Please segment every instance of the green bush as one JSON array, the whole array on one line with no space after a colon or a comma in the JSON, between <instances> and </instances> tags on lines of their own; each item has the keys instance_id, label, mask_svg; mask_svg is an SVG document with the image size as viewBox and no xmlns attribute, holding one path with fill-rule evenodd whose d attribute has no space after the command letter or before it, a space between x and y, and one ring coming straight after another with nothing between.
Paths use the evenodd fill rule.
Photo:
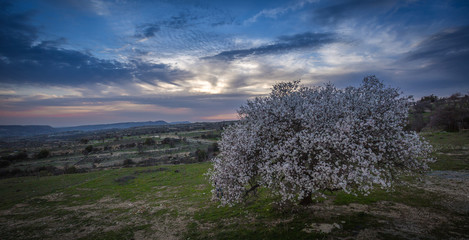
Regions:
<instances>
[{"instance_id":1,"label":"green bush","mask_svg":"<svg viewBox=\"0 0 469 240\"><path fill-rule=\"evenodd\" d=\"M151 138L146 138L144 144L150 146L155 144L155 141Z\"/></svg>"},{"instance_id":2,"label":"green bush","mask_svg":"<svg viewBox=\"0 0 469 240\"><path fill-rule=\"evenodd\" d=\"M136 163L130 159L126 159L123 161L123 165L126 166L128 166Z\"/></svg>"},{"instance_id":3,"label":"green bush","mask_svg":"<svg viewBox=\"0 0 469 240\"><path fill-rule=\"evenodd\" d=\"M0 160L0 168L4 168L9 166L11 164L10 161L4 160Z\"/></svg>"},{"instance_id":4,"label":"green bush","mask_svg":"<svg viewBox=\"0 0 469 240\"><path fill-rule=\"evenodd\" d=\"M64 169L64 173L67 174L71 174L78 173L78 169L74 166L70 166L72 167L67 167Z\"/></svg>"},{"instance_id":5,"label":"green bush","mask_svg":"<svg viewBox=\"0 0 469 240\"><path fill-rule=\"evenodd\" d=\"M50 156L50 151L46 149L42 149L36 156L36 158L41 159L46 158Z\"/></svg>"}]
</instances>

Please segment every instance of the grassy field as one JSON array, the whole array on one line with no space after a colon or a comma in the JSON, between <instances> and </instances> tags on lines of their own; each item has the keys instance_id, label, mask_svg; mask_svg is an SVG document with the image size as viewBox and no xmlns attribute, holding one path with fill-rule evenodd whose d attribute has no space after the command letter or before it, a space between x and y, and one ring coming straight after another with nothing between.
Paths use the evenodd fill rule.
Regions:
<instances>
[{"instance_id":1,"label":"grassy field","mask_svg":"<svg viewBox=\"0 0 469 240\"><path fill-rule=\"evenodd\" d=\"M0 178L4 175L11 176L7 174L2 174L2 172L18 170L30 173L22 175L34 175L42 167L53 167L63 170L71 166L78 168L83 171L88 171L97 168L103 169L122 166L125 160L131 160L133 165L146 166L158 164L188 163L199 162L196 155L196 150L202 150L209 154L214 154L208 151L216 142L220 134L220 130L212 129L200 130L172 132L149 134L140 134L125 136L121 131L117 138L114 134L101 134L104 136L98 137L94 136L95 140L89 140L84 137L80 140L72 138L53 142L44 141L36 144L34 147L24 148L17 146L11 146L5 147L0 142L0 152L4 156L0 157L0 161L6 162L1 158L23 151L29 153L29 157L26 159L8 161L10 162L6 167L0 168ZM38 158L34 155L44 149L50 152L50 156L43 158ZM144 144L146 140L152 140L148 144ZM55 175L54 171L49 171L50 175ZM91 151L84 151L89 147ZM40 173L46 176L48 173ZM89 137L94 137L91 133Z\"/></svg>"},{"instance_id":2,"label":"grassy field","mask_svg":"<svg viewBox=\"0 0 469 240\"><path fill-rule=\"evenodd\" d=\"M219 207L217 203L211 201L210 188L205 175L211 163L202 163L179 165L166 165L141 168L123 168L57 176L12 178L0 180L0 239L330 239L428 239L469 238L469 133L425 133L425 137L435 146L435 156L439 160L432 165L433 171L422 177L420 182L415 178L405 177L406 183L392 192L377 190L368 196L353 196L338 191L310 206L299 206L279 207L265 189L260 191L258 200L231 207Z\"/></svg>"}]
</instances>

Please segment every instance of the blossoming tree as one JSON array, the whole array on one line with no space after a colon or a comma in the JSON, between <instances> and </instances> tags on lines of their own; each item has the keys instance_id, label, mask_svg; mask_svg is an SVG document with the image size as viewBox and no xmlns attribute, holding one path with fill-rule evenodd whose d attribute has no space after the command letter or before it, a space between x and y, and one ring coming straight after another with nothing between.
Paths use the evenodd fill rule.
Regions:
<instances>
[{"instance_id":1,"label":"blossoming tree","mask_svg":"<svg viewBox=\"0 0 469 240\"><path fill-rule=\"evenodd\" d=\"M361 192L367 195L373 187L390 188L398 175L404 173L418 173L428 169L427 163L433 160L429 156L432 147L415 133L403 130L407 120L410 97L401 97L397 89L385 87L375 76L365 77L361 86L338 89L330 83L322 87L301 87L298 81L278 84L274 86L270 95L249 100L238 112L240 120L225 130L219 143L221 152L213 161L214 165L208 174L213 187L213 198L230 205L241 201L258 187L265 187L281 197L281 201L297 201L306 204L326 190L343 190L347 192Z\"/></svg>"}]
</instances>

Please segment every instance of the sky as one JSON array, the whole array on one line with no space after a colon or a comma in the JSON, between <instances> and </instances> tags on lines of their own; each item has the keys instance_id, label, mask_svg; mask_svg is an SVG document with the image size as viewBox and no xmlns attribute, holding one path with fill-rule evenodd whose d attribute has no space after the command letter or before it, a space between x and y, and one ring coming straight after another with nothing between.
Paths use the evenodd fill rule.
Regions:
<instances>
[{"instance_id":1,"label":"sky","mask_svg":"<svg viewBox=\"0 0 469 240\"><path fill-rule=\"evenodd\" d=\"M405 96L412 95L416 100L426 95L448 96L456 92L469 94L469 1L435 0L340 0L245 1L125 0L0 0L0 125L50 125L56 127L107 123L162 120L169 121L216 121L237 119L236 110L249 99L268 94L275 83L298 80L306 86L321 86L329 82L340 88L359 85L364 76L375 75L386 85L399 88Z\"/></svg>"}]
</instances>

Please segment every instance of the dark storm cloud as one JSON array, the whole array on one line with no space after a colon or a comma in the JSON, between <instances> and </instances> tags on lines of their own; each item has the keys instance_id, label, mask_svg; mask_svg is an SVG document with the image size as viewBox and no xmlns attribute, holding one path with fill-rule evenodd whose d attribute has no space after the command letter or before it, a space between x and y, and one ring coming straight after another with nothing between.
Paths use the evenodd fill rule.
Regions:
<instances>
[{"instance_id":1,"label":"dark storm cloud","mask_svg":"<svg viewBox=\"0 0 469 240\"><path fill-rule=\"evenodd\" d=\"M463 82L467 81L467 66L469 66L469 26L463 26L463 27L447 29L429 37L420 43L414 50L407 53L403 60L399 61L398 64L407 65L410 63L415 63L423 66L416 69L425 73L432 72L437 72L440 74L446 75L449 81L459 81Z\"/></svg>"},{"instance_id":2,"label":"dark storm cloud","mask_svg":"<svg viewBox=\"0 0 469 240\"><path fill-rule=\"evenodd\" d=\"M418 60L436 60L438 61L450 58L461 56L467 57L469 53L469 26L463 26L463 27L447 29L441 32L435 34L429 37L420 43L416 48L416 49L408 53L405 59L411 61ZM463 64L467 65L467 61ZM469 59L465 60L469 61Z\"/></svg>"},{"instance_id":3,"label":"dark storm cloud","mask_svg":"<svg viewBox=\"0 0 469 240\"><path fill-rule=\"evenodd\" d=\"M102 60L81 52L50 47L42 47L39 45L23 49L23 54L20 56L3 55L7 58L0 62L1 82L18 83L43 83L65 85L76 85L97 82L120 81L127 79L131 79L130 71L126 68L124 64L114 61Z\"/></svg>"},{"instance_id":4,"label":"dark storm cloud","mask_svg":"<svg viewBox=\"0 0 469 240\"><path fill-rule=\"evenodd\" d=\"M8 3L3 2L1 7L5 7L0 13L0 54L4 55L20 55L25 47L31 45L33 40L37 38L38 31L36 27L27 23L31 20L32 12L16 14L8 14Z\"/></svg>"},{"instance_id":5,"label":"dark storm cloud","mask_svg":"<svg viewBox=\"0 0 469 240\"><path fill-rule=\"evenodd\" d=\"M395 5L399 0L378 0L380 1L372 0L346 0L335 4L323 7L317 8L313 12L313 20L322 24L334 24L345 19L348 19L353 16L368 17L370 14L373 15L380 13L380 10L385 10L389 9Z\"/></svg>"},{"instance_id":6,"label":"dark storm cloud","mask_svg":"<svg viewBox=\"0 0 469 240\"><path fill-rule=\"evenodd\" d=\"M128 63L122 63L117 61L100 59L88 53L80 51L61 48L66 39L62 38L55 40L38 41L38 29L30 23L31 13L11 14L4 10L0 14L0 59L0 82L17 84L26 83L64 85L72 86L92 83L121 82L136 79L153 83L159 81L170 82L189 75L187 72L171 68L162 64L153 64L135 60Z\"/></svg>"},{"instance_id":7,"label":"dark storm cloud","mask_svg":"<svg viewBox=\"0 0 469 240\"><path fill-rule=\"evenodd\" d=\"M235 50L225 51L213 56L203 58L206 59L211 59L231 61L232 60L249 56L258 55L276 54L283 53L296 50L309 48L310 49L316 49L321 47L327 44L340 41L335 34L327 33L305 33L289 36L284 36L278 37L278 41L274 44L266 45L254 48Z\"/></svg>"}]
</instances>

